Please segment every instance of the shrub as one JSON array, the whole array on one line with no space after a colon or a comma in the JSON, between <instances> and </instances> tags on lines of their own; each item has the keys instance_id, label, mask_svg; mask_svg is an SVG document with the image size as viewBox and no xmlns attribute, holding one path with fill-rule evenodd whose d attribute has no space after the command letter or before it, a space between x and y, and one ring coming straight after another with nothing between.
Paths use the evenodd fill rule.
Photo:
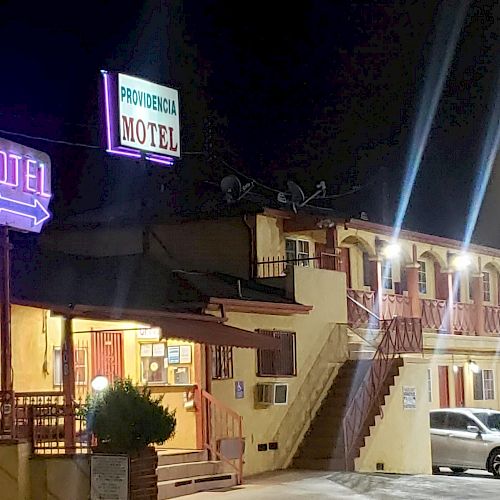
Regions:
<instances>
[{"instance_id":1,"label":"shrub","mask_svg":"<svg viewBox=\"0 0 500 500\"><path fill-rule=\"evenodd\" d=\"M141 450L153 443L161 444L173 436L176 424L175 411L171 412L160 404L161 398L156 399L151 396L151 391L146 387L140 387L128 379L118 379L103 392L89 396L82 410L87 422L87 430L96 436L98 443L97 450L112 453L127 453Z\"/></svg>"}]
</instances>

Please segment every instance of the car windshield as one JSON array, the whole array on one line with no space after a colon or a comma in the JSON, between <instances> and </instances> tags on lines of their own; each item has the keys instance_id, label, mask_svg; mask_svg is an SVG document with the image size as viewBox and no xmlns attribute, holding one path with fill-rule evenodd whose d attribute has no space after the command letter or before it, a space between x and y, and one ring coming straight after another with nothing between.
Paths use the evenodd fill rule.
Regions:
<instances>
[{"instance_id":1,"label":"car windshield","mask_svg":"<svg viewBox=\"0 0 500 500\"><path fill-rule=\"evenodd\" d=\"M483 412L485 413L474 413L477 418L490 430L500 432L500 413L489 413Z\"/></svg>"}]
</instances>

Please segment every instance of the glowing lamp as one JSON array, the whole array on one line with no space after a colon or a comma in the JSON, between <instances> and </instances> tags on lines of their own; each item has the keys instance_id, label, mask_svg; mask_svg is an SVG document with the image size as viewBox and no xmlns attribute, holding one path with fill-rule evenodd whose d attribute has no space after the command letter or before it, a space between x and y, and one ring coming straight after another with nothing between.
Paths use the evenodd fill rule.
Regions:
<instances>
[{"instance_id":1,"label":"glowing lamp","mask_svg":"<svg viewBox=\"0 0 500 500\"><path fill-rule=\"evenodd\" d=\"M401 249L400 245L396 242L394 242L387 244L383 249L383 254L385 258L392 259L396 258L399 256Z\"/></svg>"},{"instance_id":2,"label":"glowing lamp","mask_svg":"<svg viewBox=\"0 0 500 500\"><path fill-rule=\"evenodd\" d=\"M91 385L92 389L98 392L100 392L104 390L109 386L109 382L107 377L100 375L98 375L92 380Z\"/></svg>"},{"instance_id":3,"label":"glowing lamp","mask_svg":"<svg viewBox=\"0 0 500 500\"><path fill-rule=\"evenodd\" d=\"M454 364L452 370L453 368L453 372L456 374L457 372L458 374L459 368L458 366Z\"/></svg>"},{"instance_id":4,"label":"glowing lamp","mask_svg":"<svg viewBox=\"0 0 500 500\"><path fill-rule=\"evenodd\" d=\"M473 361L469 361L469 365L470 369L473 373L479 373L481 370L477 363Z\"/></svg>"},{"instance_id":5,"label":"glowing lamp","mask_svg":"<svg viewBox=\"0 0 500 500\"><path fill-rule=\"evenodd\" d=\"M464 270L471 265L472 261L471 256L465 253L462 253L454 257L453 262L452 262L454 267L459 271Z\"/></svg>"}]
</instances>

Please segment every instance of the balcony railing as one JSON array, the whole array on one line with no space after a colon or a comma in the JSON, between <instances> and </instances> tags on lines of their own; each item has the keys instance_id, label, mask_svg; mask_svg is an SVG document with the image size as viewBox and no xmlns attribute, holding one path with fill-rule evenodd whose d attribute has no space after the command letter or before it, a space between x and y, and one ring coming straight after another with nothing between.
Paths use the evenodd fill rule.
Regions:
<instances>
[{"instance_id":1,"label":"balcony railing","mask_svg":"<svg viewBox=\"0 0 500 500\"><path fill-rule=\"evenodd\" d=\"M421 299L422 323L422 327L425 329L433 329L441 331L447 328L445 323L446 319L445 317L447 309L447 301L438 299Z\"/></svg>"},{"instance_id":2,"label":"balcony railing","mask_svg":"<svg viewBox=\"0 0 500 500\"><path fill-rule=\"evenodd\" d=\"M484 322L485 331L491 334L500 334L500 306L484 306L484 314L485 324Z\"/></svg>"},{"instance_id":3,"label":"balcony railing","mask_svg":"<svg viewBox=\"0 0 500 500\"><path fill-rule=\"evenodd\" d=\"M268 257L256 262L258 278L268 278L281 277L286 275L286 270L291 266L296 266L311 267L320 269L335 270L335 261L338 257L337 255L329 253L322 252L316 256L291 259L279 256Z\"/></svg>"}]
</instances>

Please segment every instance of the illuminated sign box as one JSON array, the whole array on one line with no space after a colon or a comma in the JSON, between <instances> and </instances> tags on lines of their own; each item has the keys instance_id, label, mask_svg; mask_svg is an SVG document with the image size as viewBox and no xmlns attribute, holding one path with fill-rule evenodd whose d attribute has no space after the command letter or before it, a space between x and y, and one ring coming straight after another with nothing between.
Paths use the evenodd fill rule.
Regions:
<instances>
[{"instance_id":1,"label":"illuminated sign box","mask_svg":"<svg viewBox=\"0 0 500 500\"><path fill-rule=\"evenodd\" d=\"M44 223L52 216L48 209L51 197L51 166L49 156L42 152L11 141L0 138L0 224L19 230L40 233Z\"/></svg>"},{"instance_id":2,"label":"illuminated sign box","mask_svg":"<svg viewBox=\"0 0 500 500\"><path fill-rule=\"evenodd\" d=\"M180 157L179 101L177 90L150 82L139 78L119 73L111 73L103 71L107 144L107 152L135 158L143 158L161 164L172 165L174 160Z\"/></svg>"}]
</instances>

